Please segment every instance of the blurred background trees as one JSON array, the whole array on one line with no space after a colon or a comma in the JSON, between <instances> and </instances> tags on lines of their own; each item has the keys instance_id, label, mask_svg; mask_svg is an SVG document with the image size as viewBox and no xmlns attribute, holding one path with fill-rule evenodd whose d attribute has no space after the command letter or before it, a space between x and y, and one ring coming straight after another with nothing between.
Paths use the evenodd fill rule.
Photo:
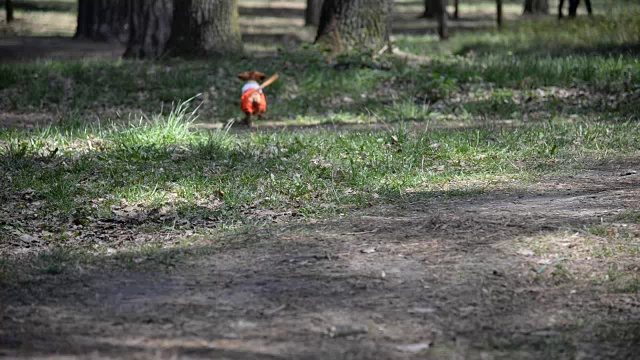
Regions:
<instances>
[{"instance_id":1,"label":"blurred background trees","mask_svg":"<svg viewBox=\"0 0 640 360\"><path fill-rule=\"evenodd\" d=\"M324 0L306 0L305 17L305 25L312 25L316 26L319 25L322 5Z\"/></svg>"},{"instance_id":2,"label":"blurred background trees","mask_svg":"<svg viewBox=\"0 0 640 360\"><path fill-rule=\"evenodd\" d=\"M524 9L524 13L527 14L548 14L549 12L549 7L548 0L525 0Z\"/></svg>"},{"instance_id":3,"label":"blurred background trees","mask_svg":"<svg viewBox=\"0 0 640 360\"><path fill-rule=\"evenodd\" d=\"M438 34L441 40L449 39L451 31L488 26L487 21L493 16L499 29L504 21L503 5L507 7L507 17L513 18L520 11L526 15L549 15L551 5L558 10L558 16L563 17L563 5L571 18L576 16L580 0L495 0L495 10L491 9L493 1L464 0L462 13L459 0L367 0L296 0L292 1L266 0L188 0L61 0L42 2L32 0L1 0L4 6L7 22L14 18L14 5L18 6L18 14L23 9L63 9L68 14L77 11L74 39L125 44L125 56L132 58L187 57L236 53L243 49L243 42L265 47L292 42L316 42L338 51L353 49L381 49L389 43L393 22L397 26L396 33L427 34ZM592 13L591 0L584 0L587 12ZM245 28L241 32L239 15L243 16ZM474 13L464 19L465 10ZM402 9L394 12L394 6ZM409 16L407 9L415 13ZM450 23L462 17L462 21Z\"/></svg>"},{"instance_id":4,"label":"blurred background trees","mask_svg":"<svg viewBox=\"0 0 640 360\"><path fill-rule=\"evenodd\" d=\"M339 51L354 48L364 48L378 50L388 44L391 28L390 20L392 5L392 0L325 0L322 6L316 41Z\"/></svg>"},{"instance_id":5,"label":"blurred background trees","mask_svg":"<svg viewBox=\"0 0 640 360\"><path fill-rule=\"evenodd\" d=\"M5 4L6 18L7 23L12 22L14 19L14 7L13 0L5 0Z\"/></svg>"}]
</instances>

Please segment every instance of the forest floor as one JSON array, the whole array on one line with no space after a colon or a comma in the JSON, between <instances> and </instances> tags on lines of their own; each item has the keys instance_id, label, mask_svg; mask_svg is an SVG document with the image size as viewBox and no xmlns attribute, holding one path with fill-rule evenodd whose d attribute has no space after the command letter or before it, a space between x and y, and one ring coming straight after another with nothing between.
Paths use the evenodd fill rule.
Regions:
<instances>
[{"instance_id":1,"label":"forest floor","mask_svg":"<svg viewBox=\"0 0 640 360\"><path fill-rule=\"evenodd\" d=\"M360 53L332 60L299 45L312 37L311 30L301 28L301 1L244 2L241 22L254 26L246 40L271 28L273 45L249 44L253 56L205 61L116 62L121 46L76 42L55 36L72 33L69 0L60 0L58 13L31 17L0 40L0 263L0 356L9 358L400 359L633 359L640 350L640 142L639 8L632 4L606 16L561 23L552 18L519 20L520 4L508 4L506 29L501 34L490 29L492 3L471 1L461 8L473 33L459 32L443 45L432 36L415 36L424 20L413 19L421 1L400 1L397 19L405 30L394 39L401 55L367 56ZM268 89L271 113L251 131L233 124L238 116L235 74L253 68L281 74L281 80ZM56 17L43 38L29 37L48 16ZM278 32L293 25L301 30L291 35Z\"/></svg>"},{"instance_id":2,"label":"forest floor","mask_svg":"<svg viewBox=\"0 0 640 360\"><path fill-rule=\"evenodd\" d=\"M193 243L189 256L168 249L160 256L137 255L134 269L71 262L63 273L31 275L2 291L0 350L4 356L60 358L75 354L93 358L126 358L307 359L400 359L408 358L529 359L551 358L632 359L640 349L640 310L637 239L640 234L640 225L624 216L639 209L640 189L637 175L622 176L629 168L640 169L637 158L631 162L605 164L571 177L549 177L521 191L497 191L471 197L411 201L400 205L378 206L340 218L299 225L272 226L247 230L211 244L211 239ZM623 250L629 238L636 240L636 250ZM582 230L600 226L602 236ZM617 254L601 255L614 248Z\"/></svg>"}]
</instances>

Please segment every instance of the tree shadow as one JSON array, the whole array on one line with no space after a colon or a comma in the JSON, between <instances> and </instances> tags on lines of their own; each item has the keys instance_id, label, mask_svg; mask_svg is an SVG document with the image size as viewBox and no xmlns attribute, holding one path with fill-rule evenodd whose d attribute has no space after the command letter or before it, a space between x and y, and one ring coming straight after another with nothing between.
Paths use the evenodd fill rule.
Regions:
<instances>
[{"instance_id":1,"label":"tree shadow","mask_svg":"<svg viewBox=\"0 0 640 360\"><path fill-rule=\"evenodd\" d=\"M635 294L602 294L602 289L588 279L567 280L531 270L540 268L537 255L518 255L523 239L551 237L559 230L581 229L637 205L638 189L633 179L619 177L616 170L631 165L619 162L582 177L549 179L550 184L563 183L558 189L521 192L489 191L470 197L451 197L449 192L415 193L391 205L317 223L265 227L185 249L160 249L153 253L121 253L115 261L136 260L132 269L100 264L113 261L101 254L83 263L68 259L71 269L58 275L41 274L18 286L6 287L0 296L4 321L0 327L3 351L24 356L57 353L63 355L99 354L122 356L151 352L182 355L275 358L341 358L358 353L364 358L398 358L400 345L428 343L432 348L427 354L474 356L481 352L535 357L586 354L593 358L613 353L618 357L628 357L638 350L638 315L622 305ZM580 271L585 260L578 256L565 266ZM172 267L154 267L154 263L173 263Z\"/></svg>"},{"instance_id":2,"label":"tree shadow","mask_svg":"<svg viewBox=\"0 0 640 360\"><path fill-rule=\"evenodd\" d=\"M117 43L107 43L91 41L77 40L65 37L20 37L18 38L0 38L0 63L15 63L34 62L40 60L68 60L72 61L83 60L119 60L124 52L124 45Z\"/></svg>"}]
</instances>

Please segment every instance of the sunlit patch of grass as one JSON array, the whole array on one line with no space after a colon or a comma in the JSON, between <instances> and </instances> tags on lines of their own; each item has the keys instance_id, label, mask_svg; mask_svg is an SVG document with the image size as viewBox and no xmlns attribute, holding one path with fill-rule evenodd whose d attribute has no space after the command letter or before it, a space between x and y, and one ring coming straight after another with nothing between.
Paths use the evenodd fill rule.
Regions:
<instances>
[{"instance_id":1,"label":"sunlit patch of grass","mask_svg":"<svg viewBox=\"0 0 640 360\"><path fill-rule=\"evenodd\" d=\"M259 69L269 74L277 72L282 78L266 90L269 106L268 121L304 124L311 117L315 122L346 122L342 118L365 117L386 122L419 121L440 118L447 120L470 121L478 117L500 119L549 118L576 114L593 117L618 119L639 116L636 104L640 88L640 67L636 54L637 50L639 18L632 8L626 12L616 12L610 17L561 22L551 19L520 20L512 23L502 32L486 31L456 34L449 42L441 43L425 36L400 36L396 42L398 48L430 56L433 61L420 65L410 64L393 56L355 53L329 59L312 46L279 51L275 56L258 59L253 57L212 59L205 62L166 61L161 63L133 62L67 62L53 61L34 64L0 65L0 90L4 95L0 101L11 111L56 110L75 111L83 121L95 111L105 117L119 118L132 111L149 114L178 101L202 92L199 122L222 123L242 117L238 107L240 83L237 74L248 69ZM536 96L538 89L548 95Z\"/></svg>"},{"instance_id":2,"label":"sunlit patch of grass","mask_svg":"<svg viewBox=\"0 0 640 360\"><path fill-rule=\"evenodd\" d=\"M375 130L319 130L311 132L272 132L229 133L225 129L211 132L189 129L196 114L183 102L170 112L127 125L112 124L80 126L70 121L58 127L27 131L0 131L0 164L3 168L2 181L7 185L2 195L20 209L49 218L51 228L118 216L113 208L132 207L135 216L146 216L167 206L173 215L157 225L168 225L182 227L214 226L219 228L267 221L274 214L284 213L291 218L321 217L383 201L391 201L407 194L414 196L470 194L492 188L528 182L543 174L577 164L581 159L628 154L639 150L637 140L640 128L636 122L609 123L589 122L564 123L554 122L514 129L488 128L455 131L408 128L401 126L390 126ZM27 202L18 195L26 191L32 192Z\"/></svg>"}]
</instances>

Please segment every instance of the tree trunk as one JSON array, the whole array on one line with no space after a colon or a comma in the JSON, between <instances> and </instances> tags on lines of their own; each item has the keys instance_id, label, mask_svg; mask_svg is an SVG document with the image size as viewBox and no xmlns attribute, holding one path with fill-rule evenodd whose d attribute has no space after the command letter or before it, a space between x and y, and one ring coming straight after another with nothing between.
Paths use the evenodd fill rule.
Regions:
<instances>
[{"instance_id":1,"label":"tree trunk","mask_svg":"<svg viewBox=\"0 0 640 360\"><path fill-rule=\"evenodd\" d=\"M14 20L14 7L13 0L5 0L6 20L8 24Z\"/></svg>"},{"instance_id":2,"label":"tree trunk","mask_svg":"<svg viewBox=\"0 0 640 360\"><path fill-rule=\"evenodd\" d=\"M390 23L392 4L392 0L325 0L322 7L321 16L316 39L316 43L322 43L335 51L340 52L350 49L360 49L379 50L388 44L391 27Z\"/></svg>"},{"instance_id":3,"label":"tree trunk","mask_svg":"<svg viewBox=\"0 0 640 360\"><path fill-rule=\"evenodd\" d=\"M424 0L424 11L422 15L421 14L421 18L434 18L436 17L436 13L437 1L440 1L438 0Z\"/></svg>"},{"instance_id":4,"label":"tree trunk","mask_svg":"<svg viewBox=\"0 0 640 360\"><path fill-rule=\"evenodd\" d=\"M238 13L237 0L183 0L175 9L172 33L167 48L167 53L171 56L200 56L209 54L236 53L242 51L242 43L238 19Z\"/></svg>"},{"instance_id":5,"label":"tree trunk","mask_svg":"<svg viewBox=\"0 0 640 360\"><path fill-rule=\"evenodd\" d=\"M323 1L324 0L307 0L307 5L305 11L305 25L310 26L308 25L318 26L320 21L320 17Z\"/></svg>"},{"instance_id":6,"label":"tree trunk","mask_svg":"<svg viewBox=\"0 0 640 360\"><path fill-rule=\"evenodd\" d=\"M547 14L549 13L549 9L548 0L525 0L524 9L523 13L526 14Z\"/></svg>"},{"instance_id":7,"label":"tree trunk","mask_svg":"<svg viewBox=\"0 0 640 360\"><path fill-rule=\"evenodd\" d=\"M569 17L576 17L577 15L577 10L579 6L580 0L569 0ZM585 4L587 9L587 13L592 16L592 10L591 1L589 0L585 0ZM559 16L561 19L562 15L562 6L564 1L562 0L561 1L559 7Z\"/></svg>"},{"instance_id":8,"label":"tree trunk","mask_svg":"<svg viewBox=\"0 0 640 360\"><path fill-rule=\"evenodd\" d=\"M454 3L454 11L453 18L455 19L459 19L459 0L455 0Z\"/></svg>"},{"instance_id":9,"label":"tree trunk","mask_svg":"<svg viewBox=\"0 0 640 360\"><path fill-rule=\"evenodd\" d=\"M75 38L102 41L119 40L123 42L127 41L128 29L128 20L129 1L137 1L135 0L79 0L78 6L77 27Z\"/></svg>"},{"instance_id":10,"label":"tree trunk","mask_svg":"<svg viewBox=\"0 0 640 360\"><path fill-rule=\"evenodd\" d=\"M129 38L124 56L128 58L158 58L164 54L167 42L171 34L171 28L174 9L173 0L131 0L129 3Z\"/></svg>"},{"instance_id":11,"label":"tree trunk","mask_svg":"<svg viewBox=\"0 0 640 360\"><path fill-rule=\"evenodd\" d=\"M498 29L501 29L502 27L503 13L503 4L502 0L496 0L497 20L497 25Z\"/></svg>"},{"instance_id":12,"label":"tree trunk","mask_svg":"<svg viewBox=\"0 0 640 360\"><path fill-rule=\"evenodd\" d=\"M448 0L437 0L435 3L435 9L434 9L438 23L438 33L441 40L447 39L449 35L448 32L448 28L447 19L448 17L446 9Z\"/></svg>"}]
</instances>

